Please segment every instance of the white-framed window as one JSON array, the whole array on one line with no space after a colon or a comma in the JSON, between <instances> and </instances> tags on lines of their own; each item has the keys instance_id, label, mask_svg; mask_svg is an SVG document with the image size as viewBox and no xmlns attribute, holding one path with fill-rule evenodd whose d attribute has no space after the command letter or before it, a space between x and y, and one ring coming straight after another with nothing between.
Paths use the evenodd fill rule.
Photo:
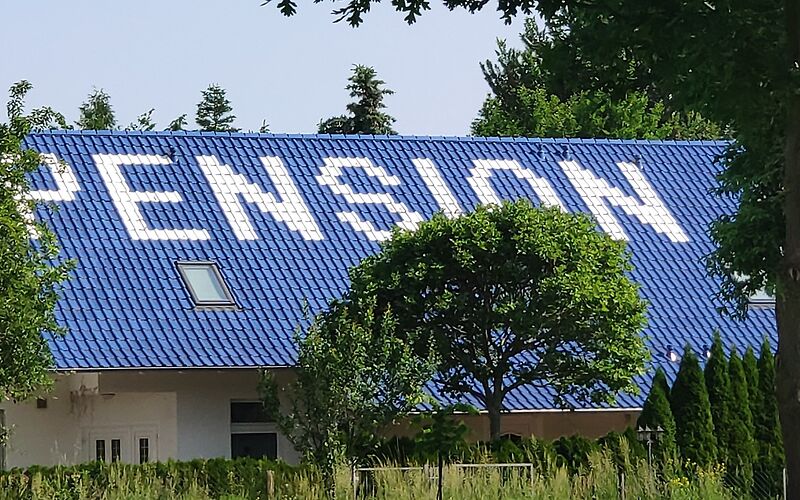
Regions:
<instances>
[{"instance_id":1,"label":"white-framed window","mask_svg":"<svg viewBox=\"0 0 800 500\"><path fill-rule=\"evenodd\" d=\"M155 428L151 426L117 426L91 429L88 433L87 442L87 459L93 461L116 462L139 464L157 461L157 433Z\"/></svg>"},{"instance_id":2,"label":"white-framed window","mask_svg":"<svg viewBox=\"0 0 800 500\"><path fill-rule=\"evenodd\" d=\"M247 457L277 459L279 451L278 446L278 435L276 423L266 414L261 401L231 401L230 406L231 438L231 458Z\"/></svg>"},{"instance_id":3,"label":"white-framed window","mask_svg":"<svg viewBox=\"0 0 800 500\"><path fill-rule=\"evenodd\" d=\"M176 265L182 280L194 304L199 307L210 306L237 306L233 296L225 281L221 272L216 263L208 261L177 261Z\"/></svg>"}]
</instances>

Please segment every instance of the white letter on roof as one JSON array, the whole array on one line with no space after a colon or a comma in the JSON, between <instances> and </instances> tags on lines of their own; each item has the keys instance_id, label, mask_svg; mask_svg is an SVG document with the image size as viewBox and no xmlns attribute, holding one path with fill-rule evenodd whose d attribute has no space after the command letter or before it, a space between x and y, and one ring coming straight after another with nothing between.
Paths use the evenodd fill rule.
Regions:
<instances>
[{"instance_id":1,"label":"white letter on roof","mask_svg":"<svg viewBox=\"0 0 800 500\"><path fill-rule=\"evenodd\" d=\"M48 167L53 177L58 188L57 190L43 190L31 191L27 194L29 198L38 201L74 201L76 197L75 195L80 189L77 179L70 165L64 161L59 161L55 155L47 153L39 155L43 165Z\"/></svg>"},{"instance_id":2,"label":"white letter on roof","mask_svg":"<svg viewBox=\"0 0 800 500\"><path fill-rule=\"evenodd\" d=\"M323 240L324 237L288 173L281 159L277 157L261 157L260 159L281 200L280 202L273 194L263 192L259 186L248 181L244 175L236 174L230 166L220 163L216 156L197 156L196 158L214 192L215 196L223 211L232 229L239 240L257 240L258 236L239 198L256 205L262 212L269 213L277 220L285 223L290 230L299 232L305 240Z\"/></svg>"},{"instance_id":3,"label":"white letter on roof","mask_svg":"<svg viewBox=\"0 0 800 500\"><path fill-rule=\"evenodd\" d=\"M526 180L533 189L542 205L559 207L562 211L566 211L555 191L547 180L538 176L533 171L522 167L516 160L473 160L474 167L470 171L470 175L467 180L482 204L501 204L501 199L491 186L490 179L493 170L507 170L513 172L518 179Z\"/></svg>"},{"instance_id":4,"label":"white letter on roof","mask_svg":"<svg viewBox=\"0 0 800 500\"><path fill-rule=\"evenodd\" d=\"M412 161L418 173L429 189L440 208L448 218L456 217L462 214L462 210L458 202L452 192L447 185L438 169L430 159L424 158L422 159L413 159Z\"/></svg>"},{"instance_id":5,"label":"white letter on roof","mask_svg":"<svg viewBox=\"0 0 800 500\"><path fill-rule=\"evenodd\" d=\"M206 230L184 229L155 229L149 228L138 207L138 203L178 203L183 201L181 195L174 191L161 192L131 191L122 174L121 166L128 165L167 165L171 163L170 159L164 156L148 155L91 155L106 185L110 195L131 238L135 240L206 240L211 237Z\"/></svg>"},{"instance_id":6,"label":"white letter on roof","mask_svg":"<svg viewBox=\"0 0 800 500\"><path fill-rule=\"evenodd\" d=\"M58 188L57 190L43 190L29 191L26 196L28 200L54 202L57 201L74 201L77 193L80 189L77 179L70 165L64 161L59 161L55 154L43 153L39 155L43 165L49 169ZM34 221L33 212L26 202L20 205L20 213L25 219L29 226L29 233L32 238L38 238L38 234L33 224Z\"/></svg>"},{"instance_id":7,"label":"white letter on roof","mask_svg":"<svg viewBox=\"0 0 800 500\"><path fill-rule=\"evenodd\" d=\"M612 187L604 180L597 177L590 171L583 168L575 161L561 161L559 164L604 231L615 239L624 240L629 239L621 225L608 206L609 203L620 208L628 214L637 217L641 223L651 225L657 232L666 234L672 242L686 242L690 240L648 182L634 163L621 162L617 164L641 201L625 195L618 188Z\"/></svg>"},{"instance_id":8,"label":"white letter on roof","mask_svg":"<svg viewBox=\"0 0 800 500\"><path fill-rule=\"evenodd\" d=\"M342 168L361 168L368 176L375 177L384 186L397 186L401 183L398 177L388 174L383 168L376 166L367 158L325 158L319 174L316 179L320 185L328 186L334 194L342 195L349 204L363 204L382 205L390 212L399 216L401 220L396 225L406 230L415 230L424 219L418 212L411 210L403 203L398 201L389 193L356 193L350 185L341 182ZM371 241L382 241L391 237L391 231L377 229L371 222L363 220L360 215L355 212L336 212L339 220L349 224L357 231L363 232Z\"/></svg>"}]
</instances>

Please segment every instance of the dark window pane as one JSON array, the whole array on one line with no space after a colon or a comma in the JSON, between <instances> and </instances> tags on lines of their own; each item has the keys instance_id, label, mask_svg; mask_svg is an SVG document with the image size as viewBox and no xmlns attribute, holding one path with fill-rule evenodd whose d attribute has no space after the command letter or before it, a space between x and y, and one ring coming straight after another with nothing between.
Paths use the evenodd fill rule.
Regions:
<instances>
[{"instance_id":1,"label":"dark window pane","mask_svg":"<svg viewBox=\"0 0 800 500\"><path fill-rule=\"evenodd\" d=\"M231 423L267 423L273 421L268 416L261 402L231 402Z\"/></svg>"},{"instance_id":2,"label":"dark window pane","mask_svg":"<svg viewBox=\"0 0 800 500\"><path fill-rule=\"evenodd\" d=\"M149 438L139 438L139 464L147 463L149 460Z\"/></svg>"},{"instance_id":3,"label":"dark window pane","mask_svg":"<svg viewBox=\"0 0 800 500\"><path fill-rule=\"evenodd\" d=\"M231 454L232 458L236 458L243 457L277 459L277 433L247 433L243 434L231 434Z\"/></svg>"},{"instance_id":4,"label":"dark window pane","mask_svg":"<svg viewBox=\"0 0 800 500\"><path fill-rule=\"evenodd\" d=\"M96 440L95 459L98 461L105 461L105 440Z\"/></svg>"},{"instance_id":5,"label":"dark window pane","mask_svg":"<svg viewBox=\"0 0 800 500\"><path fill-rule=\"evenodd\" d=\"M117 462L120 460L121 450L121 441L118 439L111 439L111 462Z\"/></svg>"}]
</instances>

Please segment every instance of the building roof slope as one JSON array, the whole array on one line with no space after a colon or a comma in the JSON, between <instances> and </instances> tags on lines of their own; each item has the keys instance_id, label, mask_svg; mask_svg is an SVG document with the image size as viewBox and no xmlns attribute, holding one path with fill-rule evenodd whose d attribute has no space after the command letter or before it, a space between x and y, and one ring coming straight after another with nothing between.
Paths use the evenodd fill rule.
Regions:
<instances>
[{"instance_id":1,"label":"building roof slope","mask_svg":"<svg viewBox=\"0 0 800 500\"><path fill-rule=\"evenodd\" d=\"M48 219L68 257L77 259L77 268L66 285L56 313L70 334L49 340L58 370L291 366L295 353L293 334L303 322L304 302L317 311L346 288L347 269L372 252L394 224L410 227L440 210L453 214L472 209L478 203L523 197L593 214L606 232L628 240L642 294L650 303L646 334L654 362L674 374L678 364L669 360L669 350L679 353L686 342L702 354L716 328L727 345L759 345L765 335L775 343L774 311L770 308L753 309L747 321L737 322L720 315L714 295L718 285L705 274L702 258L713 249L706 228L715 215L734 210L733 200L712 197L717 156L726 145L720 142L681 142L276 135L184 133L52 132L30 135L27 145L64 162L41 169L32 179L33 198L54 202L60 209L37 214ZM177 261L215 261L237 302L236 309L196 308L177 271ZM552 407L547 391L523 389L509 396L508 410ZM637 407L642 398L622 396L619 405Z\"/></svg>"}]
</instances>

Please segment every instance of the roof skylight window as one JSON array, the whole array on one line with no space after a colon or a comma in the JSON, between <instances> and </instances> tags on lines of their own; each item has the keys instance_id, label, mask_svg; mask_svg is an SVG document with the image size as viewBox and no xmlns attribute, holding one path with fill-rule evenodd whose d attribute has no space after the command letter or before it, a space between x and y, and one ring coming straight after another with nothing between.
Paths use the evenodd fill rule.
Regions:
<instances>
[{"instance_id":1,"label":"roof skylight window","mask_svg":"<svg viewBox=\"0 0 800 500\"><path fill-rule=\"evenodd\" d=\"M183 281L190 294L192 299L196 306L236 306L235 301L223 278L219 269L214 262L176 262L177 267Z\"/></svg>"}]
</instances>

